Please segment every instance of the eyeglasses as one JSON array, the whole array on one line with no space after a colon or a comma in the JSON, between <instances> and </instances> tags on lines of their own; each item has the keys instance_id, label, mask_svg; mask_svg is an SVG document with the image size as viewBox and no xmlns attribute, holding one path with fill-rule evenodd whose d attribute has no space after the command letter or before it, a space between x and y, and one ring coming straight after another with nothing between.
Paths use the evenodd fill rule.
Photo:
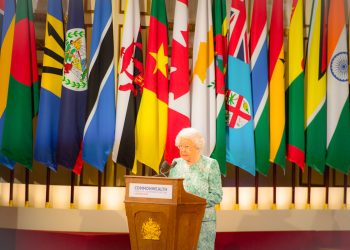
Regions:
<instances>
[{"instance_id":1,"label":"eyeglasses","mask_svg":"<svg viewBox=\"0 0 350 250\"><path fill-rule=\"evenodd\" d=\"M192 147L187 145L180 145L178 146L179 150L185 151L189 151L192 150Z\"/></svg>"}]
</instances>

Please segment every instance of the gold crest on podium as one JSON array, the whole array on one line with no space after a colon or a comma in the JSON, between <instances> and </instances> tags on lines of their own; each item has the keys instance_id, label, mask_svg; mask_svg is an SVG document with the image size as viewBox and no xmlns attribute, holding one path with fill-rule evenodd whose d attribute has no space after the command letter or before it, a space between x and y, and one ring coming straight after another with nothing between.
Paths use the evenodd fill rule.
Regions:
<instances>
[{"instance_id":1,"label":"gold crest on podium","mask_svg":"<svg viewBox=\"0 0 350 250\"><path fill-rule=\"evenodd\" d=\"M160 226L158 223L154 222L152 218L148 218L148 220L143 223L142 226L141 232L142 234L142 238L145 239L154 240L158 240L160 239L161 229L160 231Z\"/></svg>"}]
</instances>

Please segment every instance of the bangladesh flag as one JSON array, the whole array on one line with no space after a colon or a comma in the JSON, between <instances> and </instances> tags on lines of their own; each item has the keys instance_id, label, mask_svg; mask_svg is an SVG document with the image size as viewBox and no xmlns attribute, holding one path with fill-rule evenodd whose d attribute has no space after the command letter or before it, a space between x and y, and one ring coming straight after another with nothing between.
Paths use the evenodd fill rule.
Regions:
<instances>
[{"instance_id":1,"label":"bangladesh flag","mask_svg":"<svg viewBox=\"0 0 350 250\"><path fill-rule=\"evenodd\" d=\"M17 0L16 21L15 27L10 77L6 110L6 116L4 121L2 145L1 152L6 156L30 169L32 168L33 152L33 118L36 114L38 109L38 78L35 39L35 33L33 19L32 2L27 0Z\"/></svg>"}]
</instances>

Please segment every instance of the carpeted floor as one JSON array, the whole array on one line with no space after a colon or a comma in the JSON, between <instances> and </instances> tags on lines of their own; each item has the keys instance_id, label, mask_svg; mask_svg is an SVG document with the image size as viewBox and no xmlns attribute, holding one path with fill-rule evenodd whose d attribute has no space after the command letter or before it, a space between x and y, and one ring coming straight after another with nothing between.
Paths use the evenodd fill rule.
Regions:
<instances>
[{"instance_id":1,"label":"carpeted floor","mask_svg":"<svg viewBox=\"0 0 350 250\"><path fill-rule=\"evenodd\" d=\"M217 233L216 246L215 250L232 250L236 249L241 250L281 250L345 250L350 249L350 231L293 231L289 232L224 232ZM126 250L130 249L129 234L105 233L78 233L37 231L25 230L0 229L0 249L3 250L101 250Z\"/></svg>"}]
</instances>

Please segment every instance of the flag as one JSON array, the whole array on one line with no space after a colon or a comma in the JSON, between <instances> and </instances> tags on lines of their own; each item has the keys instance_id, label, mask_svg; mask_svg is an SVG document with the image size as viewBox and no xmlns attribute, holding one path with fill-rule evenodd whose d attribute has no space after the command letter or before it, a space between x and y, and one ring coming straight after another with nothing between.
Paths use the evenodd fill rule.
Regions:
<instances>
[{"instance_id":1,"label":"flag","mask_svg":"<svg viewBox=\"0 0 350 250\"><path fill-rule=\"evenodd\" d=\"M17 0L16 21L14 33L11 66L11 72L8 90L8 96L6 110L6 115L4 121L2 144L1 153L13 160L23 165L29 169L32 169L33 153L33 117L37 114L38 106L38 98L39 92L35 37L35 33L33 19L32 2L25 0Z\"/></svg>"},{"instance_id":2,"label":"flag","mask_svg":"<svg viewBox=\"0 0 350 250\"><path fill-rule=\"evenodd\" d=\"M159 170L159 164L162 158L164 152L166 140L167 124L168 94L168 45L167 20L165 4L165 0L152 0L147 52L146 63L145 82L141 101L136 123L136 150L134 167L136 167L136 161L143 163L158 172Z\"/></svg>"},{"instance_id":3,"label":"flag","mask_svg":"<svg viewBox=\"0 0 350 250\"><path fill-rule=\"evenodd\" d=\"M216 115L217 111L216 104L215 77L214 43L213 32L211 0L198 1L193 48L193 72L191 90L191 126L200 131L204 137L205 141L205 145L203 151L204 155L210 156L213 151L216 144Z\"/></svg>"},{"instance_id":4,"label":"flag","mask_svg":"<svg viewBox=\"0 0 350 250\"><path fill-rule=\"evenodd\" d=\"M0 2L2 4L1 7L3 11L3 19L1 33L0 65L0 93L2 93L2 98L0 98L0 147L1 149L2 141L3 129L5 113L7 101L9 81L10 77L10 72L12 53L13 42L15 22L15 0L5 0ZM15 162L4 155L0 153L0 164L2 164L10 169L14 169Z\"/></svg>"},{"instance_id":5,"label":"flag","mask_svg":"<svg viewBox=\"0 0 350 250\"><path fill-rule=\"evenodd\" d=\"M344 13L345 6L344 1L338 0L340 1L330 1L329 15L328 18L327 60L328 64L327 71L327 149L326 162L329 166L338 170L343 173L347 174L350 166L350 147L347 145L350 140L350 121L349 98L348 71L348 62L347 39L345 11Z\"/></svg>"},{"instance_id":6,"label":"flag","mask_svg":"<svg viewBox=\"0 0 350 250\"><path fill-rule=\"evenodd\" d=\"M305 110L306 146L306 161L307 165L313 168L320 173L323 173L325 168L326 146L326 72L327 68L326 55L326 31L325 27L326 23L325 16L325 5L323 0L314 0L312 6L309 37L307 48L307 55L305 69Z\"/></svg>"},{"instance_id":7,"label":"flag","mask_svg":"<svg viewBox=\"0 0 350 250\"><path fill-rule=\"evenodd\" d=\"M303 0L293 0L289 32L288 41L288 81L287 96L288 129L287 158L289 161L297 164L302 169L304 169L305 159L304 109L304 51L303 22L304 24L303 15Z\"/></svg>"},{"instance_id":8,"label":"flag","mask_svg":"<svg viewBox=\"0 0 350 250\"><path fill-rule=\"evenodd\" d=\"M135 157L135 129L136 119L140 104L144 81L144 73L142 47L142 43L140 27L140 19L139 0L127 0L126 5L126 9L124 18L123 35L119 62L118 77L117 108L118 117L116 120L115 137L112 156L113 161L123 165L128 169L132 169Z\"/></svg>"},{"instance_id":9,"label":"flag","mask_svg":"<svg viewBox=\"0 0 350 250\"><path fill-rule=\"evenodd\" d=\"M179 157L179 151L175 144L175 139L180 130L187 127L190 127L190 93L189 64L188 58L189 38L188 11L188 0L177 0L175 7L174 26L173 33L171 66L170 75L169 98L168 117L167 138L164 159L170 164L172 163L173 159Z\"/></svg>"},{"instance_id":10,"label":"flag","mask_svg":"<svg viewBox=\"0 0 350 250\"><path fill-rule=\"evenodd\" d=\"M112 6L111 1L95 1L93 28L92 26L92 40L90 52L90 64L88 82L88 102L87 106L88 118L85 127L84 132L82 157L84 161L97 168L98 170L103 171L108 157L112 149L114 140L116 115L115 98L115 85L114 62L113 39Z\"/></svg>"},{"instance_id":11,"label":"flag","mask_svg":"<svg viewBox=\"0 0 350 250\"><path fill-rule=\"evenodd\" d=\"M4 11L4 0L0 0L0 39L2 44L2 31L3 27Z\"/></svg>"},{"instance_id":12,"label":"flag","mask_svg":"<svg viewBox=\"0 0 350 250\"><path fill-rule=\"evenodd\" d=\"M56 152L58 136L59 114L61 97L62 81L64 54L64 32L63 21L62 2L55 0L48 0L48 10L46 22L45 41L40 96L38 121L36 131L36 140L34 152L34 159L46 165L51 169L57 171Z\"/></svg>"},{"instance_id":13,"label":"flag","mask_svg":"<svg viewBox=\"0 0 350 250\"><path fill-rule=\"evenodd\" d=\"M250 36L251 71L253 106L254 128L255 148L256 166L256 170L263 175L267 175L270 166L269 155L269 146L270 148L269 139L269 104L268 71L268 60L267 37L267 23L266 4L266 0L255 0L253 7Z\"/></svg>"},{"instance_id":14,"label":"flag","mask_svg":"<svg viewBox=\"0 0 350 250\"><path fill-rule=\"evenodd\" d=\"M211 155L211 157L217 160L219 164L222 175L226 175L226 134L225 111L225 90L226 80L227 58L227 24L226 1L224 0L213 1L214 38L215 64L215 79L216 101L216 144L214 150Z\"/></svg>"},{"instance_id":15,"label":"flag","mask_svg":"<svg viewBox=\"0 0 350 250\"><path fill-rule=\"evenodd\" d=\"M57 157L57 163L62 165L72 170L77 160L81 160L79 152L82 141L84 128L87 98L87 80L86 51L83 4L82 0L69 1L67 29L65 39L65 46L64 69L62 86L61 99L60 114L58 132Z\"/></svg>"},{"instance_id":16,"label":"flag","mask_svg":"<svg viewBox=\"0 0 350 250\"><path fill-rule=\"evenodd\" d=\"M249 55L245 1L233 0L232 3L230 17L230 37L228 51L228 87L226 91L226 112L227 130L226 134L227 138L226 155L227 161L245 170L255 176L255 157L254 134L252 95L250 74Z\"/></svg>"},{"instance_id":17,"label":"flag","mask_svg":"<svg viewBox=\"0 0 350 250\"><path fill-rule=\"evenodd\" d=\"M285 130L285 90L284 67L285 60L284 57L283 16L283 1L278 0L274 0L272 9L270 30L269 49L269 79L270 89L269 97L270 103L270 161L277 164L285 169L286 153Z\"/></svg>"}]
</instances>

